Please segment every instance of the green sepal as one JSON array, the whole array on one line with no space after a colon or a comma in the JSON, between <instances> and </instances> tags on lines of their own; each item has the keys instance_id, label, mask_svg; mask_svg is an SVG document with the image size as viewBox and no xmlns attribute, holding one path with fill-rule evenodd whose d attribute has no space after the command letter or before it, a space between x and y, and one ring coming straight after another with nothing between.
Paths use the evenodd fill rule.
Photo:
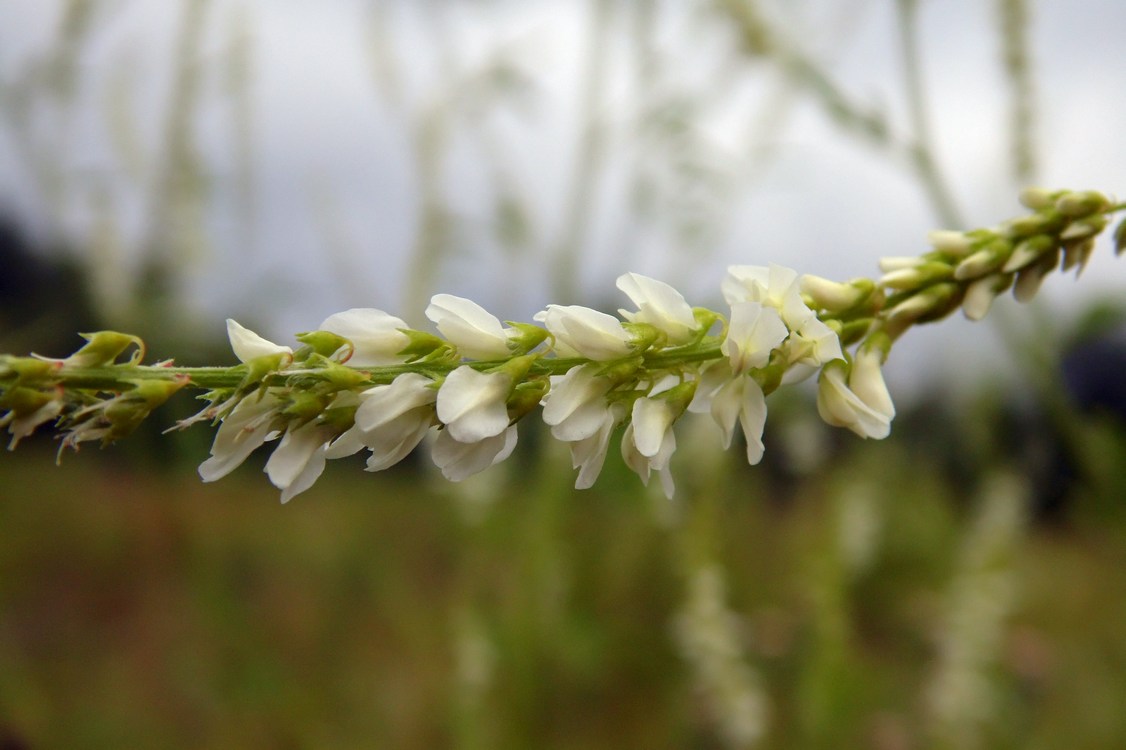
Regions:
<instances>
[{"instance_id":1,"label":"green sepal","mask_svg":"<svg viewBox=\"0 0 1126 750\"><path fill-rule=\"evenodd\" d=\"M599 377L607 378L616 385L631 381L636 379L636 374L645 362L639 355L627 359L617 360L606 364L599 367L595 374Z\"/></svg>"},{"instance_id":2,"label":"green sepal","mask_svg":"<svg viewBox=\"0 0 1126 750\"><path fill-rule=\"evenodd\" d=\"M20 386L14 386L0 393L0 409L7 409L19 417L25 416L33 413L54 399L58 398L58 394Z\"/></svg>"},{"instance_id":3,"label":"green sepal","mask_svg":"<svg viewBox=\"0 0 1126 750\"><path fill-rule=\"evenodd\" d=\"M664 342L667 336L653 325L645 323L624 322L622 326L631 336L631 346L638 352L642 352L652 347L660 347Z\"/></svg>"},{"instance_id":4,"label":"green sepal","mask_svg":"<svg viewBox=\"0 0 1126 750\"><path fill-rule=\"evenodd\" d=\"M135 335L108 330L89 333L81 333L80 336L86 339L88 343L71 355L63 360L64 366L81 367L98 367L113 364L120 355L131 345L136 345L137 349L130 358L128 365L135 365L143 359L146 350L143 340Z\"/></svg>"},{"instance_id":5,"label":"green sepal","mask_svg":"<svg viewBox=\"0 0 1126 750\"><path fill-rule=\"evenodd\" d=\"M327 358L331 357L343 348L347 350L338 361L345 362L351 357L354 351L354 345L350 339L328 331L319 330L296 334L295 339L309 346L313 352Z\"/></svg>"},{"instance_id":6,"label":"green sepal","mask_svg":"<svg viewBox=\"0 0 1126 750\"><path fill-rule=\"evenodd\" d=\"M1120 256L1126 249L1126 220L1119 223L1115 230L1113 238L1115 251L1116 256Z\"/></svg>"},{"instance_id":7,"label":"green sepal","mask_svg":"<svg viewBox=\"0 0 1126 750\"><path fill-rule=\"evenodd\" d=\"M305 423L323 413L328 404L329 398L325 395L301 391L295 391L290 394L290 402L280 413L285 416L292 417L301 423Z\"/></svg>"},{"instance_id":8,"label":"green sepal","mask_svg":"<svg viewBox=\"0 0 1126 750\"><path fill-rule=\"evenodd\" d=\"M436 359L453 350L453 346L443 339L431 333L410 329L397 329L408 338L408 345L397 353L405 357L411 362L422 358Z\"/></svg>"},{"instance_id":9,"label":"green sepal","mask_svg":"<svg viewBox=\"0 0 1126 750\"><path fill-rule=\"evenodd\" d=\"M24 384L45 381L50 382L52 376L57 373L62 364L58 361L41 359L33 357L19 357L12 356L4 358L4 367L16 375L15 384Z\"/></svg>"},{"instance_id":10,"label":"green sepal","mask_svg":"<svg viewBox=\"0 0 1126 750\"><path fill-rule=\"evenodd\" d=\"M698 335L693 343L698 343L712 328L716 322L723 317L717 312L703 307L693 307L692 311L698 327Z\"/></svg>"},{"instance_id":11,"label":"green sepal","mask_svg":"<svg viewBox=\"0 0 1126 750\"><path fill-rule=\"evenodd\" d=\"M243 363L247 371L239 385L240 390L260 382L269 375L282 369L284 363L288 364L292 359L292 355L286 352L278 352L273 354L267 354L252 358Z\"/></svg>"},{"instance_id":12,"label":"green sepal","mask_svg":"<svg viewBox=\"0 0 1126 750\"><path fill-rule=\"evenodd\" d=\"M548 392L550 385L547 378L536 378L529 381L522 382L517 385L508 399L506 405L511 421L516 422L538 407L544 396Z\"/></svg>"},{"instance_id":13,"label":"green sepal","mask_svg":"<svg viewBox=\"0 0 1126 750\"><path fill-rule=\"evenodd\" d=\"M508 345L511 351L516 354L524 354L531 351L541 344L549 335L548 331L536 325L522 322L506 321L507 325L519 332L516 336L509 336Z\"/></svg>"},{"instance_id":14,"label":"green sepal","mask_svg":"<svg viewBox=\"0 0 1126 750\"><path fill-rule=\"evenodd\" d=\"M660 399L666 401L673 407L674 419L679 418L687 409L694 397L699 382L695 380L690 380L681 383L667 390L649 397L655 399Z\"/></svg>"}]
</instances>

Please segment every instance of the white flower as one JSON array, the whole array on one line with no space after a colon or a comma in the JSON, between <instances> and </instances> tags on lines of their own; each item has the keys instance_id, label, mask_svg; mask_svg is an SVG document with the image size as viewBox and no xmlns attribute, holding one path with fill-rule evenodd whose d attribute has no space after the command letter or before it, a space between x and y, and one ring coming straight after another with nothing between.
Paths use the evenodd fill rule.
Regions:
<instances>
[{"instance_id":1,"label":"white flower","mask_svg":"<svg viewBox=\"0 0 1126 750\"><path fill-rule=\"evenodd\" d=\"M762 436L767 415L767 408L763 391L756 381L747 376L736 376L725 384L711 399L711 414L722 430L724 449L729 449L737 420L740 425L746 438L748 464L755 465L760 461L764 453L764 446Z\"/></svg>"},{"instance_id":2,"label":"white flower","mask_svg":"<svg viewBox=\"0 0 1126 750\"><path fill-rule=\"evenodd\" d=\"M668 463L677 446L672 426L678 416L672 404L666 399L643 397L634 402L631 421L622 437L622 455L627 465L640 476L643 483L648 484L650 472L655 470L659 473L665 495L671 499L674 491L674 486Z\"/></svg>"},{"instance_id":3,"label":"white flower","mask_svg":"<svg viewBox=\"0 0 1126 750\"><path fill-rule=\"evenodd\" d=\"M619 310L620 314L631 322L648 324L665 333L670 344L677 345L688 343L694 339L699 326L692 309L678 291L666 283L635 273L627 273L617 278L617 287L629 297L639 309L635 312Z\"/></svg>"},{"instance_id":4,"label":"white flower","mask_svg":"<svg viewBox=\"0 0 1126 750\"><path fill-rule=\"evenodd\" d=\"M434 418L437 393L432 380L420 374L408 372L398 376L391 384L372 387L359 395L362 401L355 414L355 424L328 447L327 458L336 458L350 455L366 447L372 452L367 462L367 471L379 471L398 463L418 445L428 432Z\"/></svg>"},{"instance_id":5,"label":"white flower","mask_svg":"<svg viewBox=\"0 0 1126 750\"><path fill-rule=\"evenodd\" d=\"M779 346L789 335L789 331L776 310L756 302L737 302L731 305L731 314L727 334L721 346L721 351L728 357L733 373L738 376L753 368L761 368L767 364L772 350Z\"/></svg>"},{"instance_id":6,"label":"white flower","mask_svg":"<svg viewBox=\"0 0 1126 750\"><path fill-rule=\"evenodd\" d=\"M211 450L211 456L201 464L198 470L203 482L211 482L227 475L236 468L256 449L271 437L273 421L284 404L273 393L266 391L261 397L249 396L242 399L223 420L216 434Z\"/></svg>"},{"instance_id":7,"label":"white flower","mask_svg":"<svg viewBox=\"0 0 1126 750\"><path fill-rule=\"evenodd\" d=\"M582 439L571 441L569 445L572 458L572 467L580 470L575 485L575 489L586 489L592 486L601 472L606 456L610 438L615 428L625 414L620 404L612 404L601 413L599 426L592 434Z\"/></svg>"},{"instance_id":8,"label":"white flower","mask_svg":"<svg viewBox=\"0 0 1126 750\"><path fill-rule=\"evenodd\" d=\"M292 348L273 343L244 327L231 318L226 321L229 340L233 351L240 361L246 362L257 357L280 354L292 354Z\"/></svg>"},{"instance_id":9,"label":"white flower","mask_svg":"<svg viewBox=\"0 0 1126 750\"><path fill-rule=\"evenodd\" d=\"M835 359L843 359L844 356L837 333L824 322L814 317L809 320L799 329L791 333L786 348L790 366L783 377L782 383L787 385L803 381L825 364Z\"/></svg>"},{"instance_id":10,"label":"white flower","mask_svg":"<svg viewBox=\"0 0 1126 750\"><path fill-rule=\"evenodd\" d=\"M448 429L440 431L431 449L432 458L445 477L451 481L460 481L489 467L507 458L512 452L517 442L517 428L513 425L499 434L475 442L465 443L456 440L450 433Z\"/></svg>"},{"instance_id":11,"label":"white flower","mask_svg":"<svg viewBox=\"0 0 1126 750\"><path fill-rule=\"evenodd\" d=\"M543 324L555 339L555 349L560 356L578 356L597 361L609 361L630 355L633 351L631 344L632 338L618 319L605 313L581 306L548 305L547 309L536 314L533 319Z\"/></svg>"},{"instance_id":12,"label":"white flower","mask_svg":"<svg viewBox=\"0 0 1126 750\"><path fill-rule=\"evenodd\" d=\"M512 378L505 372L482 373L466 365L458 368L449 374L439 389L436 402L438 419L446 425L446 430L456 440L463 443L472 443L501 434L509 424L506 401L512 390Z\"/></svg>"},{"instance_id":13,"label":"white flower","mask_svg":"<svg viewBox=\"0 0 1126 750\"><path fill-rule=\"evenodd\" d=\"M321 324L319 330L327 331L349 339L355 348L347 364L356 367L375 367L399 363L403 359L397 354L409 345L409 338L400 329L409 328L404 321L385 312L374 308L354 308L328 316Z\"/></svg>"},{"instance_id":14,"label":"white flower","mask_svg":"<svg viewBox=\"0 0 1126 750\"><path fill-rule=\"evenodd\" d=\"M552 435L558 440L569 442L586 439L597 432L603 424L608 405L605 396L614 385L608 378L596 376L599 365L584 365L570 369L563 377L553 377L551 389L543 401L543 421L551 427Z\"/></svg>"},{"instance_id":15,"label":"white flower","mask_svg":"<svg viewBox=\"0 0 1126 750\"><path fill-rule=\"evenodd\" d=\"M435 324L442 335L466 357L483 360L508 358L511 354L508 334L498 319L471 300L447 294L434 295L424 314Z\"/></svg>"},{"instance_id":16,"label":"white flower","mask_svg":"<svg viewBox=\"0 0 1126 750\"><path fill-rule=\"evenodd\" d=\"M819 412L824 420L831 425L846 427L862 437L880 439L888 435L895 410L882 375L879 349L861 349L857 353L845 384L847 366L844 360L835 360L824 367L820 378L817 403Z\"/></svg>"},{"instance_id":17,"label":"white flower","mask_svg":"<svg viewBox=\"0 0 1126 750\"><path fill-rule=\"evenodd\" d=\"M326 459L326 446L333 433L332 427L317 423L314 419L295 429L287 430L267 462L265 470L271 482L282 491L281 502L286 503L293 497L311 487L324 470Z\"/></svg>"},{"instance_id":18,"label":"white flower","mask_svg":"<svg viewBox=\"0 0 1126 750\"><path fill-rule=\"evenodd\" d=\"M816 314L801 299L801 283L796 271L774 264L767 266L733 266L728 268L727 274L720 287L728 304L733 305L738 302L759 302L777 310L788 327L792 330L798 329Z\"/></svg>"}]
</instances>

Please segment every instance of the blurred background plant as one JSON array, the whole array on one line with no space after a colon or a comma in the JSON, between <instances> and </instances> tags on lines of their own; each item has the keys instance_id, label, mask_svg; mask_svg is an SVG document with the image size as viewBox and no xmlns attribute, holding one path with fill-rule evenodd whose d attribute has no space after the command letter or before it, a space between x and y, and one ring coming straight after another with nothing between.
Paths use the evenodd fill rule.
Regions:
<instances>
[{"instance_id":1,"label":"blurred background plant","mask_svg":"<svg viewBox=\"0 0 1126 750\"><path fill-rule=\"evenodd\" d=\"M1120 270L1101 248L1081 282L1055 278L1029 309L999 301L993 325L951 321L897 345L887 373L901 410L890 439L873 445L822 428L807 393L772 398L764 464L748 468L709 435L682 437L675 503L644 491L614 458L593 490L574 493L566 456L526 427L516 460L457 486L443 483L419 460L373 476L339 467L286 509L249 466L220 485L200 485L193 472L210 437L204 429L158 438L155 431L196 410L190 399L173 400L144 433L102 454L89 450L51 467L55 445L38 435L0 466L0 746L555 747L1112 747L1126 742L1126 546L1122 367L1126 362ZM694 302L713 303L724 264L779 262L828 277L874 276L878 256L916 253L928 228L968 228L1012 214L1016 189L1029 182L1113 190L1123 181L1121 5L1112 0L955 2L503 2L331 2L15 0L0 9L0 352L64 354L76 348L74 332L111 326L140 333L156 355L193 365L229 362L220 319L234 315L277 340L347 306L379 306L415 323L432 292L462 293L508 319L526 320L547 301L612 308L609 280L629 269L671 280Z\"/></svg>"}]
</instances>

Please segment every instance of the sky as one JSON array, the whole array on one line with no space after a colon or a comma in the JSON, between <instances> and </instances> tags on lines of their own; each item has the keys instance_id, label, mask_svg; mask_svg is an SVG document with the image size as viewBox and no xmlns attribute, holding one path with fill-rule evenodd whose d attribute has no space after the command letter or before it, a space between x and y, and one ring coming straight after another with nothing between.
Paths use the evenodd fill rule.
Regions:
<instances>
[{"instance_id":1,"label":"sky","mask_svg":"<svg viewBox=\"0 0 1126 750\"><path fill-rule=\"evenodd\" d=\"M176 52L191 22L184 3L7 0L0 4L0 205L45 238L61 239L93 270L106 301L126 295L142 254L158 244L182 277L182 300L193 318L220 331L224 316L246 318L274 338L312 328L331 312L355 306L380 306L420 326L427 295L444 291L473 298L504 319L527 320L548 302L617 307L616 276L630 269L672 282L695 304L719 304L718 285L726 265L779 263L834 279L876 275L880 256L924 253L926 233L943 225L902 155L841 129L814 97L793 88L773 63L739 54L737 38L705 3L513 2L470 0L431 3L289 0L195 0L199 28L189 66L178 68ZM1121 43L1126 4L1113 0L1044 0L1030 3L1038 184L1126 192L1126 52ZM996 4L972 0L920 1L921 64L934 151L966 227L989 225L1020 212L1010 160L1009 89L1002 71ZM765 14L861 108L884 113L895 133L912 132L892 1L761 2ZM996 329L958 319L907 336L888 367L893 389L936 377L1003 366ZM1104 242L1082 280L1050 278L1041 305L1066 317L1094 295L1122 293L1126 275ZM71 95L45 85L44 70L66 70L57 39L65 8L89 6L90 26L72 62ZM422 216L441 219L444 235L421 232ZM188 106L187 126L175 130L174 107ZM1002 301L1005 317L1017 315L1015 303ZM162 205L168 193L189 199Z\"/></svg>"}]
</instances>

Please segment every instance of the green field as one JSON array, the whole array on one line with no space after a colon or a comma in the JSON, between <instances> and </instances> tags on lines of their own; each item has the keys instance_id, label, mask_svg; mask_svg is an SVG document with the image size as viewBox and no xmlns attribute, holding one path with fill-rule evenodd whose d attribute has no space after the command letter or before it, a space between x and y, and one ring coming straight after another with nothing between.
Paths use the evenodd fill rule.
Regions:
<instances>
[{"instance_id":1,"label":"green field","mask_svg":"<svg viewBox=\"0 0 1126 750\"><path fill-rule=\"evenodd\" d=\"M1114 489L1069 488L1066 508L1046 519L1035 512L1018 464L1003 472L1005 455L951 469L950 449L918 440L907 417L901 431L881 444L844 438L830 459L803 474L781 466L739 467L739 450L713 454L682 437L676 502L644 490L613 456L594 490L573 492L566 459L526 433L527 450L466 486L446 484L419 463L372 475L338 461L312 490L283 507L259 471L259 455L225 481L204 486L186 461L155 469L152 461L88 449L55 467L49 441L0 457L0 747L557 748L869 747L1106 748L1126 744L1126 528ZM1111 486L1122 458L1120 434L1093 426L1085 434L1103 436Z\"/></svg>"}]
</instances>

